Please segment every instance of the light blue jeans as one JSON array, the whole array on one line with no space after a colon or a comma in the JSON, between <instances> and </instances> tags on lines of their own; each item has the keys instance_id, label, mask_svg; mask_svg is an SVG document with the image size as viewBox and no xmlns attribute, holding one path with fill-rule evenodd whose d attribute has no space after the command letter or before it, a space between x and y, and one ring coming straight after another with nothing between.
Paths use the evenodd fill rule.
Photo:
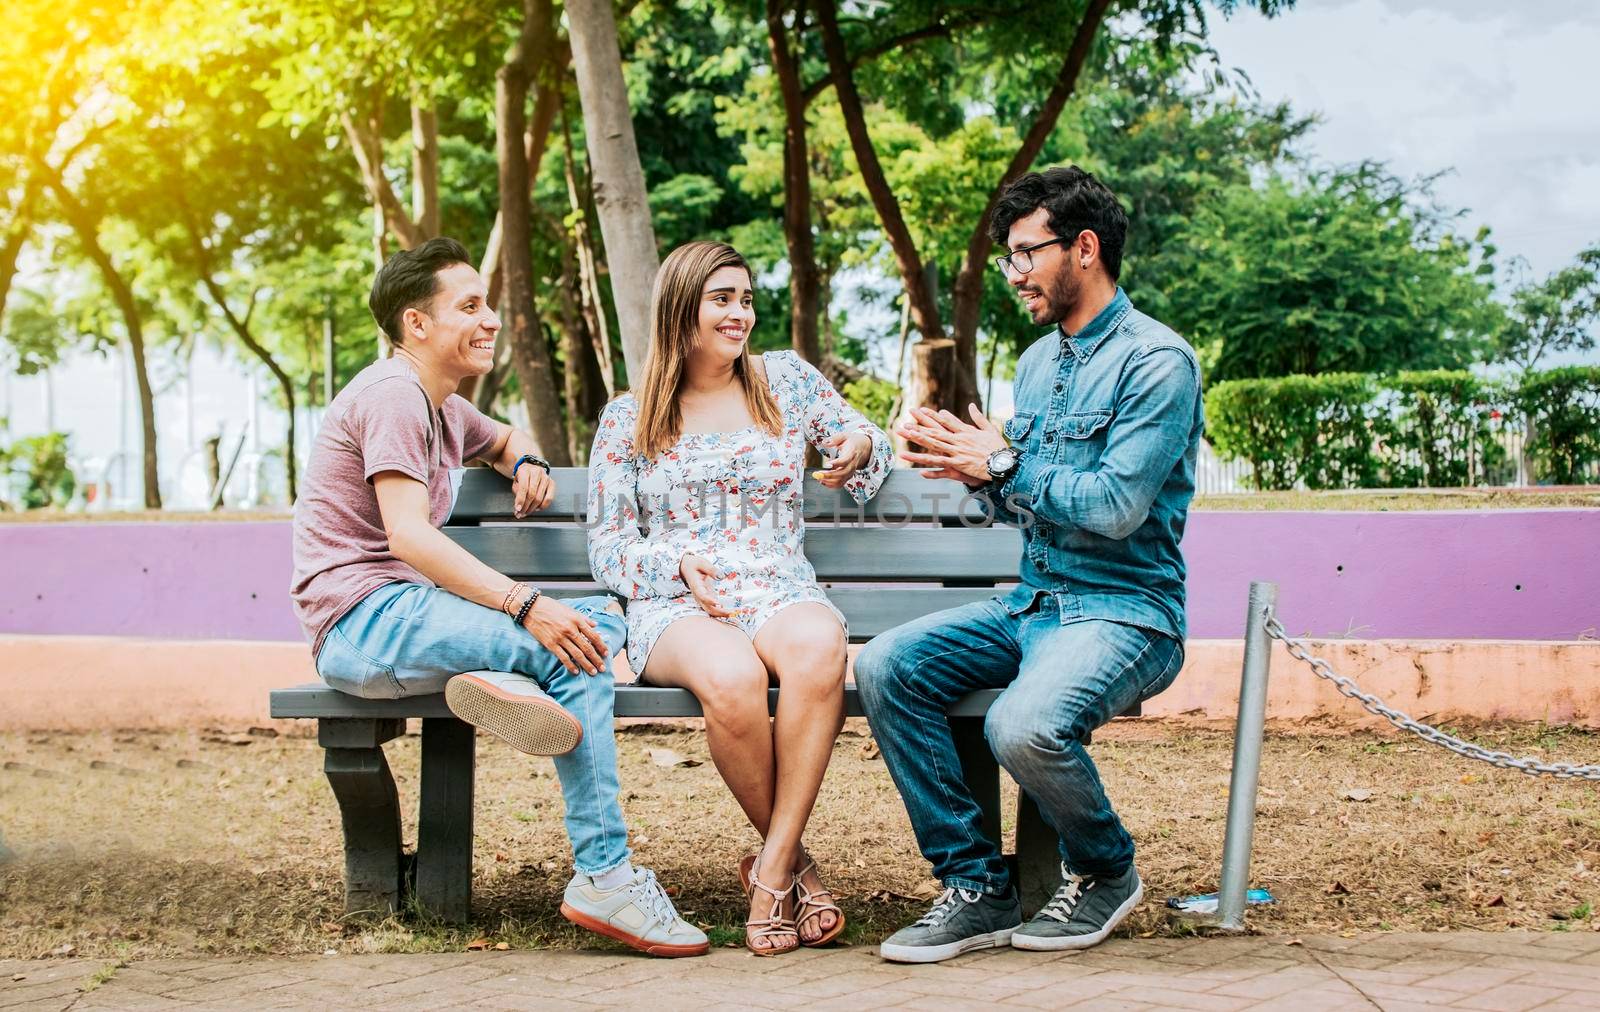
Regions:
<instances>
[{"instance_id":1,"label":"light blue jeans","mask_svg":"<svg viewBox=\"0 0 1600 1012\"><path fill-rule=\"evenodd\" d=\"M400 581L379 588L357 603L329 632L316 659L317 673L333 688L365 698L397 698L442 692L448 679L465 671L492 670L525 674L578 719L584 731L578 748L554 759L564 797L565 823L578 872L593 876L610 870L628 860L627 832L620 806L613 719L615 683L609 660L623 649L626 627L622 616L606 610L611 600L603 595L563 602L595 621L610 651L607 667L595 676L569 673L535 638L506 615L439 589Z\"/></svg>"},{"instance_id":2,"label":"light blue jeans","mask_svg":"<svg viewBox=\"0 0 1600 1012\"><path fill-rule=\"evenodd\" d=\"M1112 808L1081 738L1120 712L1170 686L1183 662L1182 642L1140 627L1100 619L1063 623L1053 595L1039 594L1030 602L1010 605L1000 597L926 616L876 637L859 654L853 670L861 701L890 772L905 803L922 852L942 884L999 895L1010 891L1009 873L999 849L980 829L981 811L965 783L946 711L952 702L977 689L1004 688L985 719L984 734L997 761L1037 803L1044 820L1059 834L1062 860L1073 873L1118 875L1132 864L1135 844Z\"/></svg>"}]
</instances>

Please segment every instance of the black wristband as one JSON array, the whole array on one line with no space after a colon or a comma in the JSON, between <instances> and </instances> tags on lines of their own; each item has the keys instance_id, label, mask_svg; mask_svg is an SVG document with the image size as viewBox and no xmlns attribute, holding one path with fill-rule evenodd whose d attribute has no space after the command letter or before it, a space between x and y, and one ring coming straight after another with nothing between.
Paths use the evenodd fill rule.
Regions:
<instances>
[{"instance_id":1,"label":"black wristband","mask_svg":"<svg viewBox=\"0 0 1600 1012\"><path fill-rule=\"evenodd\" d=\"M531 463L543 467L548 475L551 470L550 464L542 458L533 454L524 454L518 458L513 467L512 478L514 481L521 466L526 463Z\"/></svg>"},{"instance_id":2,"label":"black wristband","mask_svg":"<svg viewBox=\"0 0 1600 1012\"><path fill-rule=\"evenodd\" d=\"M530 588L531 592L527 600L522 604L514 618L517 625L521 626L534 605L541 595L541 591L537 588Z\"/></svg>"}]
</instances>

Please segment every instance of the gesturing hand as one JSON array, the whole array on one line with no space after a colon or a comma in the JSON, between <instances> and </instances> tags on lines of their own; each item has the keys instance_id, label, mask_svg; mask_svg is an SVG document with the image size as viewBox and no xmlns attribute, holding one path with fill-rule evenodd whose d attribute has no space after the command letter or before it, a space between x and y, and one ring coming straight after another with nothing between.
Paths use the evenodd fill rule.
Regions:
<instances>
[{"instance_id":1,"label":"gesturing hand","mask_svg":"<svg viewBox=\"0 0 1600 1012\"><path fill-rule=\"evenodd\" d=\"M814 474L823 486L833 489L839 489L870 461L874 449L871 438L861 433L842 433L820 441L819 446L829 448L833 453L825 469Z\"/></svg>"},{"instance_id":2,"label":"gesturing hand","mask_svg":"<svg viewBox=\"0 0 1600 1012\"><path fill-rule=\"evenodd\" d=\"M712 582L720 575L715 565L709 560L693 554L685 554L680 563L680 575L695 600L710 617L717 618L730 617L734 612L723 607L711 587Z\"/></svg>"},{"instance_id":3,"label":"gesturing hand","mask_svg":"<svg viewBox=\"0 0 1600 1012\"><path fill-rule=\"evenodd\" d=\"M912 420L902 425L896 432L909 442L923 447L923 452L905 452L901 456L911 464L936 469L925 473L925 477L955 479L973 488L989 482L988 455L1007 446L1004 436L982 413L975 404L969 404L969 412L976 424L968 424L947 410L936 411L920 407L912 410Z\"/></svg>"},{"instance_id":4,"label":"gesturing hand","mask_svg":"<svg viewBox=\"0 0 1600 1012\"><path fill-rule=\"evenodd\" d=\"M520 519L527 514L544 508L552 501L555 491L554 483L549 473L542 467L533 463L527 463L516 470L516 477L513 483L514 505L514 516Z\"/></svg>"},{"instance_id":5,"label":"gesturing hand","mask_svg":"<svg viewBox=\"0 0 1600 1012\"><path fill-rule=\"evenodd\" d=\"M524 627L572 673L582 670L592 676L603 670L609 649L600 635L596 623L567 605L546 595L541 595L524 620Z\"/></svg>"}]
</instances>

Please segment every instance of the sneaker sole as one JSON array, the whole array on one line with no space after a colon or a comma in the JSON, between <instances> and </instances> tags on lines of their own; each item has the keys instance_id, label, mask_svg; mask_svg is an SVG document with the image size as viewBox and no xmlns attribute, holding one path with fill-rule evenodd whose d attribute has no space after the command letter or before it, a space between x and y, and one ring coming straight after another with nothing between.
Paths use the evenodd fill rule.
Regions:
<instances>
[{"instance_id":1,"label":"sneaker sole","mask_svg":"<svg viewBox=\"0 0 1600 1012\"><path fill-rule=\"evenodd\" d=\"M905 963L930 963L944 961L968 952L982 949L1006 947L1012 940L1015 929L1003 929L995 932L973 936L953 942L935 946L910 946L881 943L879 949L880 957L889 961Z\"/></svg>"},{"instance_id":2,"label":"sneaker sole","mask_svg":"<svg viewBox=\"0 0 1600 1012\"><path fill-rule=\"evenodd\" d=\"M638 951L654 956L672 958L699 956L708 953L710 945L709 941L691 945L677 945L651 942L584 913L564 901L560 908L561 915L571 922L592 932L621 942Z\"/></svg>"},{"instance_id":3,"label":"sneaker sole","mask_svg":"<svg viewBox=\"0 0 1600 1012\"><path fill-rule=\"evenodd\" d=\"M576 748L582 738L583 730L578 720L552 699L507 693L488 682L470 675L458 675L447 682L445 693L448 708L460 719L499 738L518 750L530 755L551 756L566 754Z\"/></svg>"},{"instance_id":4,"label":"sneaker sole","mask_svg":"<svg viewBox=\"0 0 1600 1012\"><path fill-rule=\"evenodd\" d=\"M1019 929L1011 938L1011 947L1031 951L1058 951L1088 948L1100 943L1119 925L1143 898L1142 879L1134 892L1113 912L1106 925L1098 931L1089 934L1068 936L1052 936L1030 935Z\"/></svg>"}]
</instances>

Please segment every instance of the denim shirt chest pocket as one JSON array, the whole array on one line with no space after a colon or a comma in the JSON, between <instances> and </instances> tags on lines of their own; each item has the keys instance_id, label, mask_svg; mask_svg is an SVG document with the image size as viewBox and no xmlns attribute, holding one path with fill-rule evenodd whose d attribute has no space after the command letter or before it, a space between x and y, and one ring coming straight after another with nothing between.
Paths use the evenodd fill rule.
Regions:
<instances>
[{"instance_id":1,"label":"denim shirt chest pocket","mask_svg":"<svg viewBox=\"0 0 1600 1012\"><path fill-rule=\"evenodd\" d=\"M1009 444L1025 453L1034 452L1034 447L1029 444L1036 416L1035 412L1018 410L1003 424L1003 432Z\"/></svg>"},{"instance_id":2,"label":"denim shirt chest pocket","mask_svg":"<svg viewBox=\"0 0 1600 1012\"><path fill-rule=\"evenodd\" d=\"M1110 407L1063 411L1047 419L1042 436L1043 451L1049 459L1079 469L1091 469L1097 465L1105 450L1109 426L1114 414Z\"/></svg>"}]
</instances>

